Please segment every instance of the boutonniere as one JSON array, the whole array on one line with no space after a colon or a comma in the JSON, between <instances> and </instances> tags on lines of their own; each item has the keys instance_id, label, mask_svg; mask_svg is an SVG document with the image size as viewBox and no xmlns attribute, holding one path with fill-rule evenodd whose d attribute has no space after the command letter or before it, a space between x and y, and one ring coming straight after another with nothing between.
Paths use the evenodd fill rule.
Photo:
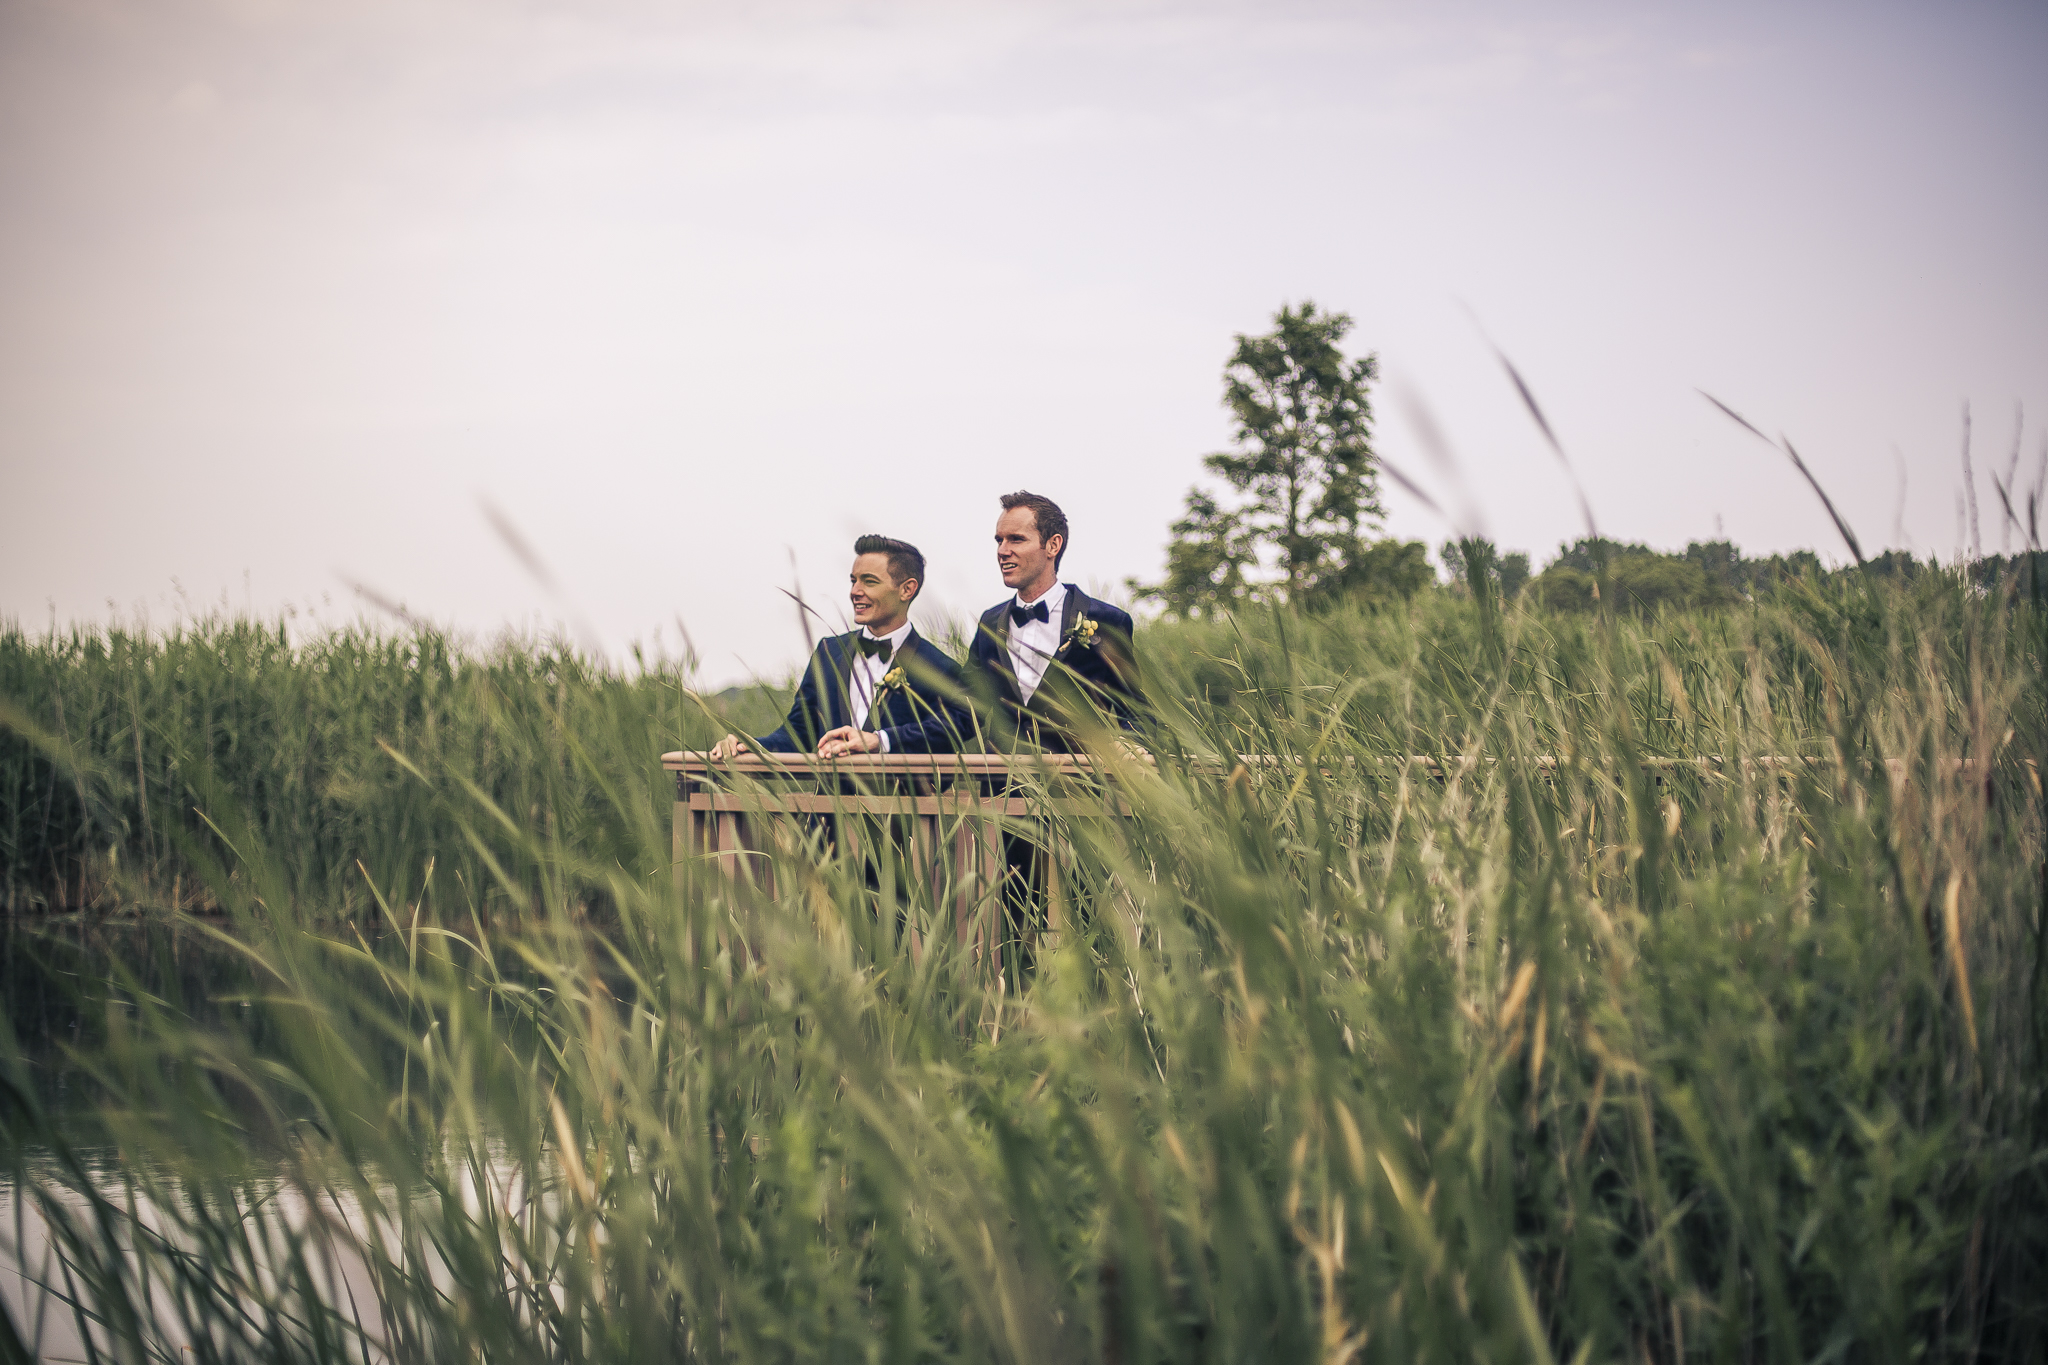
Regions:
<instances>
[{"instance_id":1,"label":"boutonniere","mask_svg":"<svg viewBox=\"0 0 2048 1365\"><path fill-rule=\"evenodd\" d=\"M1078 614L1073 624L1066 632L1061 641L1061 650L1071 647L1083 649L1095 647L1098 623L1084 614Z\"/></svg>"},{"instance_id":2,"label":"boutonniere","mask_svg":"<svg viewBox=\"0 0 2048 1365\"><path fill-rule=\"evenodd\" d=\"M907 678L905 669L900 665L891 669L884 674L880 682L879 691L904 690L907 686Z\"/></svg>"}]
</instances>

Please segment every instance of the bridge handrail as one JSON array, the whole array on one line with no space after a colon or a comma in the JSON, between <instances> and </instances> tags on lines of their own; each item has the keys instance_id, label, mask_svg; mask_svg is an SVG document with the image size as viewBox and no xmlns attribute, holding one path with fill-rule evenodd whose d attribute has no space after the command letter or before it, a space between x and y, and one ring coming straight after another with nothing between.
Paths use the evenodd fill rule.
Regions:
<instances>
[{"instance_id":1,"label":"bridge handrail","mask_svg":"<svg viewBox=\"0 0 2048 1365\"><path fill-rule=\"evenodd\" d=\"M1087 755L1059 753L862 754L829 759L798 753L745 753L726 760L714 759L708 751L671 751L660 756L663 768L702 782L719 777L1003 777L1088 774L1097 771L1099 761ZM1643 757L1638 764L1645 771L1699 770L1720 772L1729 768L1790 769L1834 766L1836 758L1820 755L1750 755L1731 759L1721 755ZM1437 776L1500 764L1500 758L1463 754L1374 755L1364 760L1379 768L1413 767ZM1294 755L1233 754L1227 759L1198 759L1189 766L1197 772L1222 776L1240 765L1248 769L1290 767L1309 761ZM1580 762L1570 756L1534 755L1505 759L1511 765L1525 764L1541 771L1573 766ZM1112 771L1123 761L1156 765L1156 757L1141 751L1101 765ZM1358 755L1314 760L1325 769L1358 766ZM1952 760L1957 771L1972 770L1982 765L1967 758ZM1909 761L1895 757L1884 762L1888 770L1903 770ZM1593 760L1600 767L1614 767L1610 759ZM2021 759L2023 767L2035 768L2033 759Z\"/></svg>"}]
</instances>

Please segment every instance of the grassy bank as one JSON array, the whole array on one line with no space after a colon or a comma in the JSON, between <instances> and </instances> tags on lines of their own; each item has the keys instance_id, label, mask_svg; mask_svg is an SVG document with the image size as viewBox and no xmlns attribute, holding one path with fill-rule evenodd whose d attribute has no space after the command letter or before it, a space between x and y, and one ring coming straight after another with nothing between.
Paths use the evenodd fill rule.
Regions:
<instances>
[{"instance_id":1,"label":"grassy bank","mask_svg":"<svg viewBox=\"0 0 2048 1365\"><path fill-rule=\"evenodd\" d=\"M942 935L913 957L892 929L940 912L897 868L786 854L767 900L692 862L670 877L665 791L648 755L701 737L652 681L541 673L532 660L449 664L467 692L422 715L403 686L325 752L370 788L356 835L324 830L338 788L306 758L303 814L278 817L211 768L214 826L189 847L263 990L230 1014L115 978L103 1034L84 1049L123 1159L111 1174L48 1118L30 1078L11 1063L3 1142L17 1185L56 1233L51 1279L106 1343L211 1358L406 1359L747 1360L2042 1360L2048 1353L2048 1005L2044 1005L2043 626L2037 617L1937 577L1901 588L1838 583L1718 615L1561 618L1427 596L1401 611L1154 627L1140 641L1165 723L1159 767L1120 775L1131 818L1074 821L1068 891L1085 913L1022 995L992 992L981 965ZM220 731L147 722L41 755L114 830L132 732L147 780L152 742L194 769ZM371 867L389 933L348 933L334 912L353 884L306 851L314 835ZM1187 757L1239 751L1315 755L1318 764L1206 777ZM1440 781L1386 757L1463 754Z\"/></svg>"}]
</instances>

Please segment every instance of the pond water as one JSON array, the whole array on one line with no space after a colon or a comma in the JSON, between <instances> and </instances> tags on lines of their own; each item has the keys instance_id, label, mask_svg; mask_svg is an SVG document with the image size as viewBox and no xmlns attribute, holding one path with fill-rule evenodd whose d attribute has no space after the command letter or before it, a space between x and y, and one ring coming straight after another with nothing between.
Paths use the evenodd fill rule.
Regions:
<instances>
[{"instance_id":1,"label":"pond water","mask_svg":"<svg viewBox=\"0 0 2048 1365\"><path fill-rule=\"evenodd\" d=\"M12 1161L0 1166L0 1301L35 1360L83 1360L89 1355L73 1310L60 1296L66 1279L57 1239L35 1197L25 1197L14 1172L24 1170L66 1210L84 1211L90 1203L65 1171L58 1145L84 1183L129 1210L137 1227L178 1241L177 1222L135 1189L136 1158L120 1149L100 1115L105 1096L92 1074L114 1020L136 1013L136 1000L155 1001L205 1030L233 1031L263 1048L265 1015L250 1002L261 986L247 957L203 931L159 925L0 920L0 995L24 1079L48 1125L38 1133L23 1133L15 1112L2 1139L17 1145ZM247 1210L262 1209L261 1232L290 1235L318 1222L342 1234L321 1239L325 1256L308 1267L323 1301L366 1313L371 1343L376 1339L374 1277L353 1242L382 1233L366 1231L362 1207L346 1191L324 1193L316 1211L303 1188L259 1173L237 1183ZM483 1181L502 1188L465 1190L466 1202L525 1203L528 1194L511 1163L485 1161ZM229 1271L274 1285L273 1265L281 1258L273 1244L253 1247L248 1262ZM175 1349L183 1344L173 1330L166 1344Z\"/></svg>"},{"instance_id":2,"label":"pond water","mask_svg":"<svg viewBox=\"0 0 2048 1365\"><path fill-rule=\"evenodd\" d=\"M246 961L203 934L159 925L0 918L0 995L22 1080L94 1186L112 1195L123 1187L123 1158L97 1117L102 1095L91 1076L91 1061L106 1043L110 1012L131 1013L137 998L159 999L211 1024L229 1013L244 1012L251 980ZM0 1299L36 1359L83 1359L85 1354L73 1314L48 1291L63 1279L46 1224L32 1203L22 1199L11 1170L0 1167ZM29 1170L49 1172L52 1160L49 1143L26 1134L21 1158ZM65 1199L74 1208L84 1207L83 1198Z\"/></svg>"}]
</instances>

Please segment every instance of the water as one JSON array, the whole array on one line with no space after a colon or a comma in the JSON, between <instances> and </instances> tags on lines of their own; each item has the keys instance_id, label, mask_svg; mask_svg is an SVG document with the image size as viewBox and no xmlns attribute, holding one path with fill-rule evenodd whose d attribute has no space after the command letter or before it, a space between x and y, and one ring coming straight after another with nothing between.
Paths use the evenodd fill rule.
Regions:
<instances>
[{"instance_id":1,"label":"water","mask_svg":"<svg viewBox=\"0 0 2048 1365\"><path fill-rule=\"evenodd\" d=\"M134 1267L138 1235L193 1249L187 1230L195 1189L161 1168L142 1168L118 1143L95 1072L109 1057L109 1044L145 1009L165 1010L207 1034L235 1034L263 1053L268 1021L254 1001L267 984L245 954L202 930L156 925L0 920L0 992L20 1066L13 1073L35 1100L41 1126L26 1129L27 1111L9 1102L6 1134L13 1160L0 1167L0 1301L34 1359L87 1359L80 1322L68 1303L64 1243L50 1218L88 1214L93 1190L126 1212L120 1257ZM392 1226L390 1216L367 1220L360 1202L346 1190L313 1193L289 1179L289 1162L266 1174L257 1142L231 1155L259 1152L258 1166L234 1181L236 1206L215 1210L240 1232L211 1250L241 1251L232 1265L208 1259L203 1274L222 1285L245 1285L268 1298L278 1285L278 1270L291 1263L290 1239L311 1233L320 1253L306 1261L318 1299L360 1313L376 1359L376 1277L360 1249ZM485 1163L499 1190L465 1189L466 1201L525 1198L508 1163ZM162 1342L176 1352L186 1340L158 1303L157 1320L171 1324ZM106 1240L86 1229L88 1250L105 1251ZM34 1193L20 1185L16 1172L27 1174ZM233 1087L222 1087L222 1098L233 1103Z\"/></svg>"},{"instance_id":2,"label":"water","mask_svg":"<svg viewBox=\"0 0 2048 1365\"><path fill-rule=\"evenodd\" d=\"M133 1017L146 999L183 1012L202 1024L219 1025L231 1014L247 1014L252 981L246 960L204 934L157 925L0 919L0 995L21 1078L37 1102L48 1130L24 1133L17 1127L22 1115L10 1115L8 1141L21 1143L20 1160L43 1189L62 1188L53 1138L61 1142L90 1186L117 1200L123 1198L127 1166L101 1118L102 1092L91 1074L119 1020ZM64 1280L49 1226L33 1199L24 1199L11 1171L0 1169L0 1304L4 1306L36 1359L83 1359L83 1344L74 1314L56 1298ZM82 1212L88 1201L72 1189L58 1196L63 1207Z\"/></svg>"}]
</instances>

